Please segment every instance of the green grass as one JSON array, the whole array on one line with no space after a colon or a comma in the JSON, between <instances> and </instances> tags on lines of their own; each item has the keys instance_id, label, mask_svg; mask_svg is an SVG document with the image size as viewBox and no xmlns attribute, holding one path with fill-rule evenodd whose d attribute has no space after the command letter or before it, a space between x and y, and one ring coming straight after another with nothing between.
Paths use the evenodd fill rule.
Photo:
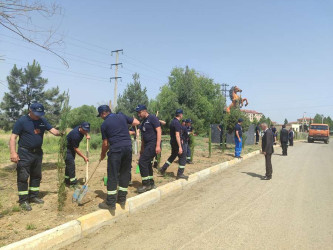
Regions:
<instances>
[{"instance_id":1,"label":"green grass","mask_svg":"<svg viewBox=\"0 0 333 250\"><path fill-rule=\"evenodd\" d=\"M20 212L21 211L21 207L19 206L13 206L12 208L12 212Z\"/></svg>"},{"instance_id":2,"label":"green grass","mask_svg":"<svg viewBox=\"0 0 333 250\"><path fill-rule=\"evenodd\" d=\"M26 226L26 230L34 230L38 228L34 225L35 224L30 223L29 222Z\"/></svg>"}]
</instances>

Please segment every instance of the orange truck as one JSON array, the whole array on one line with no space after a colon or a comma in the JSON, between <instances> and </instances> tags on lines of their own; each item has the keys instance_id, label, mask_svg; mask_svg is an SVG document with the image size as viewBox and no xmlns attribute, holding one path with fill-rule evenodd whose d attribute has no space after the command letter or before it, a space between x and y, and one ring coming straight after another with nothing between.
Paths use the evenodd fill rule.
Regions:
<instances>
[{"instance_id":1,"label":"orange truck","mask_svg":"<svg viewBox=\"0 0 333 250\"><path fill-rule=\"evenodd\" d=\"M327 145L329 142L329 126L326 124L311 124L309 130L308 138L308 142L311 143L315 141L324 141Z\"/></svg>"}]
</instances>

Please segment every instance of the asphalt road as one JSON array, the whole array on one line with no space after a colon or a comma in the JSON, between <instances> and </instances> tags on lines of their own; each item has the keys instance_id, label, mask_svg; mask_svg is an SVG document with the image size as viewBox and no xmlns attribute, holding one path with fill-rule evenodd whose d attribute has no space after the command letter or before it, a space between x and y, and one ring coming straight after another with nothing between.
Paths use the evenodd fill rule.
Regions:
<instances>
[{"instance_id":1,"label":"asphalt road","mask_svg":"<svg viewBox=\"0 0 333 250\"><path fill-rule=\"evenodd\" d=\"M122 219L112 226L102 228L97 232L68 247L68 249L215 249L333 249L333 144L313 143L311 144L300 142L289 148L288 157L280 156L281 148L276 149L276 154L272 157L273 167L273 180L267 181L259 179L264 173L264 159L262 155L256 156L228 169L213 177L164 199L159 203L126 218Z\"/></svg>"}]
</instances>

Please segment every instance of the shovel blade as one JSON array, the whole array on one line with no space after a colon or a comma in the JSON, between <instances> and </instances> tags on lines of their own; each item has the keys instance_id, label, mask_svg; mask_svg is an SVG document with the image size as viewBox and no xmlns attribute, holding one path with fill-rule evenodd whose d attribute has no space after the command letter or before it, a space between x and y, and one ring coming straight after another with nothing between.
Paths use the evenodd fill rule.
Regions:
<instances>
[{"instance_id":1,"label":"shovel blade","mask_svg":"<svg viewBox=\"0 0 333 250\"><path fill-rule=\"evenodd\" d=\"M80 205L83 199L84 198L88 191L88 187L87 185L83 185L82 189L80 191L77 201L78 204Z\"/></svg>"}]
</instances>

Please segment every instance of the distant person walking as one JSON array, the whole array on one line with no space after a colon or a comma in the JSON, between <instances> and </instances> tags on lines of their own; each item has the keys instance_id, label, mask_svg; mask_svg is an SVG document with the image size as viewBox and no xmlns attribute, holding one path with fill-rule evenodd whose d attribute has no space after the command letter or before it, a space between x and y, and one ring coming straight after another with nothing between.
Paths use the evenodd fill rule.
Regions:
<instances>
[{"instance_id":1,"label":"distant person walking","mask_svg":"<svg viewBox=\"0 0 333 250\"><path fill-rule=\"evenodd\" d=\"M235 134L234 138L235 142L235 157L237 158L241 158L242 144L242 126L243 119L239 117L238 122L235 126Z\"/></svg>"},{"instance_id":2,"label":"distant person walking","mask_svg":"<svg viewBox=\"0 0 333 250\"><path fill-rule=\"evenodd\" d=\"M261 126L263 132L264 130L264 134L262 138L262 153L264 154L265 158L266 173L264 177L263 176L263 180L270 180L272 177L273 170L272 168L271 157L274 152L273 143L274 138L272 130L268 129L268 127L266 123L262 123Z\"/></svg>"},{"instance_id":3,"label":"distant person walking","mask_svg":"<svg viewBox=\"0 0 333 250\"><path fill-rule=\"evenodd\" d=\"M271 130L273 134L274 144L275 145L276 145L277 131L277 130L273 124L271 126Z\"/></svg>"},{"instance_id":4,"label":"distant person walking","mask_svg":"<svg viewBox=\"0 0 333 250\"><path fill-rule=\"evenodd\" d=\"M288 130L287 130L285 125L282 125L282 128L280 132L280 141L282 148L282 155L287 156L288 142L289 138L289 134Z\"/></svg>"},{"instance_id":5,"label":"distant person walking","mask_svg":"<svg viewBox=\"0 0 333 250\"><path fill-rule=\"evenodd\" d=\"M290 128L289 131L289 137L288 135L289 139L289 145L292 146L293 146L294 134L294 132L292 128Z\"/></svg>"},{"instance_id":6,"label":"distant person walking","mask_svg":"<svg viewBox=\"0 0 333 250\"><path fill-rule=\"evenodd\" d=\"M258 123L255 129L256 136L256 140L255 144L258 144L259 143L260 133L260 127L259 123Z\"/></svg>"}]
</instances>

